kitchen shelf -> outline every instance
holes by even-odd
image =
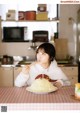
[[[0,20],[3,22],[59,22],[59,19],[54,19],[52,20]]]
[[[34,30],[47,30],[49,33],[49,41],[51,37],[52,33],[53,35],[53,30],[54,32],[58,32],[58,25],[59,21],[58,10],[58,6],[57,4],[53,5],[51,4],[47,4],[48,18],[45,20],[18,20],[18,11],[25,11],[23,10],[27,11],[31,9],[32,10],[37,10],[37,8],[36,8],[38,4],[30,8],[29,6],[29,9],[25,7],[25,10],[24,7],[22,9],[22,5],[18,6],[16,6],[18,5],[14,6],[13,8],[13,5],[12,6],[8,6],[8,4],[6,5],[0,5],[2,6],[1,8],[2,10],[0,11],[4,13],[2,13],[1,22],[1,28],[3,31],[3,27],[16,26],[18,27],[23,26],[28,28],[27,31],[28,31],[26,35],[25,40],[32,40],[32,36],[33,36],[32,34]],[[15,16],[16,17],[12,19],[14,20],[10,20],[5,17],[7,16],[3,14],[6,14],[7,11],[12,9],[12,8],[17,12]],[[29,41],[23,41],[26,42],[31,42]],[[6,11],[3,10],[5,9]],[[55,13],[53,12],[55,11]],[[53,10],[54,8],[54,11]]]

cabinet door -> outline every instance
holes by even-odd
[[[13,68],[11,67],[7,67],[3,68],[5,67],[0,67],[0,86],[13,86]]]
[[[21,71],[23,69],[20,67],[15,67],[14,70],[14,82],[16,78]]]
[[[72,85],[75,85],[76,82],[77,84],[78,80],[78,67],[76,66],[73,67],[73,66],[69,67],[61,67],[62,70],[66,75],[71,82]]]

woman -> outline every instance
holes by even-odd
[[[41,74],[44,75],[44,74],[49,76],[50,80],[56,80],[58,81],[54,82],[54,86],[55,84],[58,88],[59,87],[67,85],[70,85],[70,82],[69,82],[67,77],[66,76],[58,66],[56,61],[55,60],[55,50],[54,46],[50,43],[45,43],[41,44],[38,48],[36,52],[37,61],[31,64],[32,65],[27,65],[24,67],[23,68],[19,75],[17,77],[15,81],[15,86],[20,87],[27,85],[31,85],[37,76]]]

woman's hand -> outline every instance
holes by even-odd
[[[37,63],[38,62],[34,62],[29,65],[24,66],[22,69],[22,73],[27,74],[29,73],[30,69],[31,66],[35,66]]]
[[[56,80],[58,81],[54,82],[54,86],[58,87],[56,88],[60,88],[64,85],[63,84],[61,80]]]
[[[30,69],[30,65],[27,65],[22,68],[22,73],[27,74],[28,74]]]

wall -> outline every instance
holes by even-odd
[[[75,43],[74,39],[75,41],[74,37],[75,33],[73,29],[73,23],[69,23],[68,19],[70,18],[68,17],[72,17],[76,23],[77,17],[77,11],[79,8],[79,4],[66,4],[62,5],[61,3],[60,8],[60,23],[59,30],[60,28],[59,33],[59,38],[67,38],[69,42],[68,44],[69,50],[69,54],[74,56],[75,58]],[[34,51],[33,50],[29,51],[27,48],[32,44],[30,43],[0,43],[0,52],[1,56],[2,54],[17,55],[22,55],[22,56],[30,54],[28,55],[34,55]]]
[[[32,59],[35,59],[36,51],[32,49],[29,49],[29,47],[33,44],[31,43],[19,43],[15,42],[17,43],[0,43],[0,55],[4,55],[5,54],[13,56],[29,56],[31,60]],[[40,45],[38,44],[40,43],[36,44],[36,45]]]

